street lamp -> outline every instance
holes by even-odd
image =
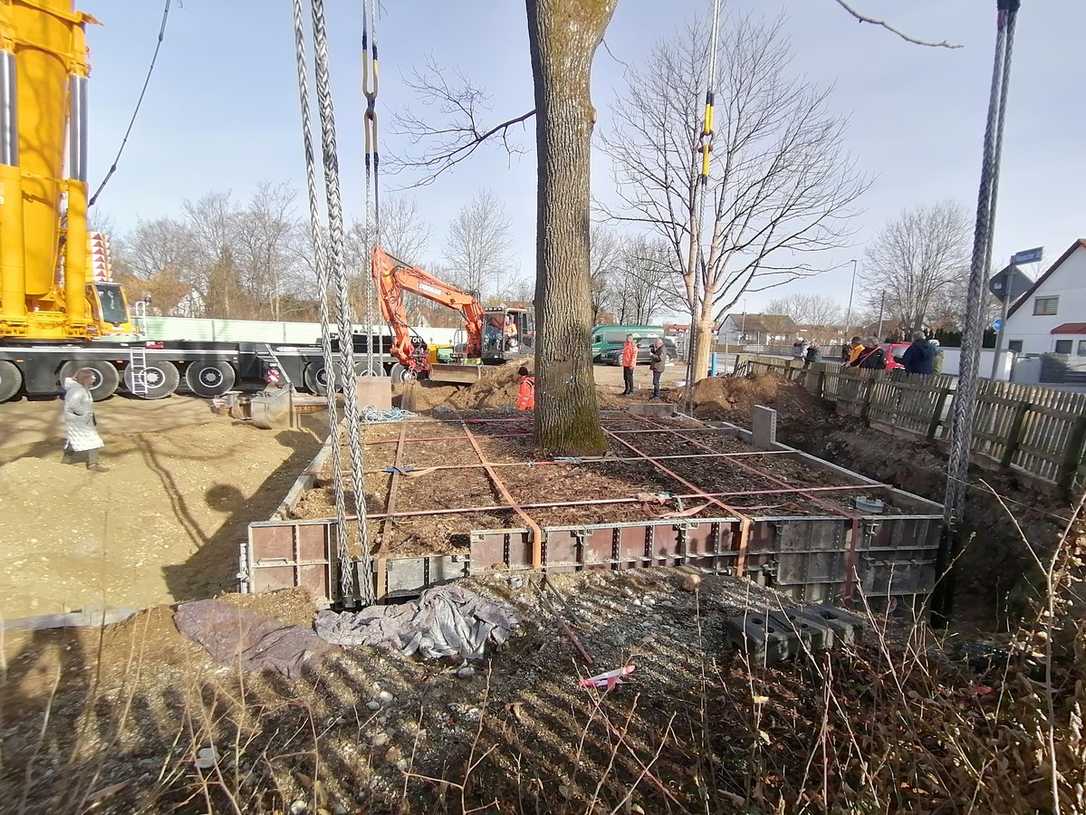
[[[847,343],[851,325],[851,316],[854,290],[857,272],[857,260],[852,258],[852,275],[850,289],[850,293],[846,315],[845,333]]]

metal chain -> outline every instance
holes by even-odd
[[[348,283],[344,259],[344,231],[336,137],[335,115],[330,83],[327,37],[323,0],[311,0],[315,59],[315,74],[318,106],[320,114],[323,158],[328,218],[327,264],[335,283],[338,306],[341,379],[345,405],[345,421],[350,450],[352,484],[355,496],[357,537],[360,551],[358,561],[361,571],[358,582],[358,598],[364,606],[374,601],[372,578],[372,558],[366,518],[363,451],[359,439],[359,420],[354,363],[352,323]]]
[[[326,398],[328,415],[330,454],[337,522],[336,527],[336,551],[340,569],[341,591],[348,597],[353,595],[352,569],[347,536],[346,511],[341,460],[341,434],[336,393],[335,370],[330,333],[331,322],[328,303],[329,287],[326,260],[326,249],[317,194],[317,173],[312,140],[309,95],[306,61],[302,0],[293,0],[293,18],[296,52],[296,63],[305,161],[311,236],[313,244],[317,279],[322,358],[327,381]]]
[[[364,199],[364,234],[367,243],[363,264],[364,318],[367,329],[367,369],[370,374],[374,374],[373,329],[375,306],[375,298],[372,263],[374,249],[380,242],[379,211],[371,200],[371,192],[374,199],[379,199],[376,182],[377,162],[377,128],[376,99],[379,81],[378,68],[378,53],[376,37],[376,15],[373,0],[362,0],[363,19],[361,57],[362,61],[362,92],[366,103],[363,117],[365,178]]]
[[[1008,10],[1003,7],[1006,0],[999,0],[997,35],[984,148],[965,321],[958,386],[954,402],[947,484],[944,505],[945,520],[950,527],[956,527],[964,513],[965,488],[971,451],[973,421],[980,347],[982,340],[980,318],[984,282],[990,257],[991,230],[995,213],[994,187],[997,183],[1006,100],[1005,83],[1009,78],[1012,39],[1007,36],[1009,31],[1013,34],[1017,3]]]

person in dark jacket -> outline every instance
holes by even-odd
[[[936,350],[922,334],[918,332],[913,335],[911,344],[902,355],[901,361],[907,373],[912,374],[930,375],[934,373],[934,361]]]
[[[813,364],[818,364],[821,360],[821,353],[820,349],[816,344],[812,343],[806,350],[803,368],[808,369]]]
[[[864,347],[856,361],[853,365],[865,369],[870,369],[881,370],[886,368],[886,358],[885,353],[879,344],[877,339],[869,337],[863,340]]]
[[[664,342],[662,338],[657,337],[650,348],[650,367],[652,374],[653,393],[650,399],[656,399],[660,398],[660,385],[661,377],[666,365],[666,351]]]

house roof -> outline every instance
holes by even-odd
[[[1073,335],[1086,334],[1086,322],[1069,322],[1058,325],[1049,332],[1053,335]]]
[[[1013,316],[1020,306],[1028,301],[1029,299],[1044,283],[1077,249],[1082,248],[1086,249],[1086,238],[1080,238],[1073,243],[1033,284],[1031,287],[1012,304],[1008,312],[1008,317]]]

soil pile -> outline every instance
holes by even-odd
[[[520,364],[508,363],[504,365],[482,367],[480,381],[471,385],[444,385],[419,382],[413,384],[410,399],[416,412],[427,412],[439,406],[456,410],[475,410],[489,408],[514,408],[519,386],[518,372]],[[533,367],[528,363],[529,370]]]
[[[771,376],[758,376],[751,378],[714,377],[701,380],[694,385],[693,392],[696,418],[729,421],[749,428],[754,405],[761,405],[776,409],[780,421],[792,424],[823,421],[832,412],[830,407],[799,384]],[[678,403],[684,401],[687,388],[678,388],[667,392],[666,399]]]

